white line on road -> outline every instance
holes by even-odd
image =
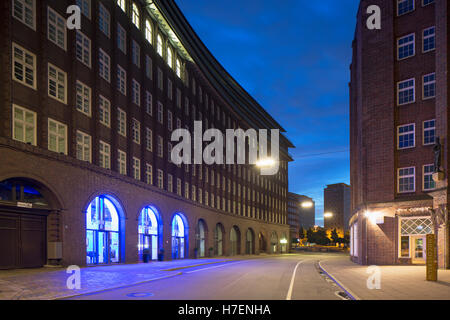
[[[298,266],[304,262],[304,260],[301,261],[299,261],[295,267],[293,272],[289,288],[286,298],[286,300],[291,300],[293,289],[294,284],[295,280],[295,276],[297,271]]]
[[[217,268],[229,265],[235,265],[241,263],[246,262],[248,261],[242,261],[238,262],[232,262],[226,263],[222,265],[205,268],[199,269],[193,271],[185,272],[186,273],[193,273],[201,271],[206,270]]]

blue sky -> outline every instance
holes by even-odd
[[[289,191],[310,196],[316,201],[316,224],[323,225],[323,189],[329,184],[342,182],[349,183],[349,106],[348,83],[350,79],[351,46],[355,28],[358,0],[285,0],[277,2],[265,0],[175,0],[196,32],[226,70],[287,130],[287,135],[297,148],[291,150],[295,160],[289,166]]]

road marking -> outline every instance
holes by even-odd
[[[199,269],[192,271],[185,272],[186,274],[193,273],[201,271],[206,270],[217,268],[229,265],[234,265],[245,262],[249,262],[247,261],[241,261],[239,262],[232,262],[226,263],[222,265],[216,266],[205,268]]]
[[[360,298],[347,288],[334,276],[333,276],[328,272],[325,269],[321,264],[321,263],[323,260],[318,263],[321,270],[330,278],[342,289],[343,289],[352,300],[361,300]]]
[[[295,276],[297,271],[298,266],[304,262],[304,260],[302,260],[298,262],[294,269],[291,280],[288,292],[286,298],[286,300],[291,300],[293,289],[294,284],[295,280]]]

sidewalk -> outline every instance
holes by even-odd
[[[320,264],[322,268],[340,283],[347,291],[358,299],[365,300],[412,300],[416,299],[423,300],[450,300],[450,270],[439,270],[438,275],[438,282],[430,282],[426,281],[426,270],[425,266],[380,266],[381,274],[381,289],[377,289],[371,290],[367,288],[367,281],[370,275],[366,273],[368,266],[360,266],[350,261],[348,257],[336,257],[322,260]]]
[[[95,292],[118,287],[126,286],[179,275],[182,269],[203,265],[230,261],[227,259],[191,259],[187,260],[180,260],[134,264],[87,267],[81,269],[81,290],[71,290],[67,288],[66,283],[71,274],[67,274],[65,268],[47,268],[31,269],[9,270],[0,271],[0,300],[45,300],[54,299]]]

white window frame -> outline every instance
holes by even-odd
[[[161,158],[163,158],[164,150],[164,141],[162,136],[158,135],[157,138],[157,156]]]
[[[432,178],[434,169],[434,164],[426,164],[428,165],[423,165],[422,170],[422,187],[423,191],[431,191],[436,189],[436,184]],[[425,188],[425,177],[428,176],[429,176],[434,185],[434,187],[432,188]],[[432,169],[432,171],[427,173],[425,173],[425,168],[427,167],[431,167]]]
[[[416,129],[415,123],[409,123],[411,124],[399,125],[397,128],[397,149],[400,150],[415,148],[416,144],[416,132],[415,127]],[[410,135],[412,132],[414,140],[412,146],[404,147],[400,147],[400,137],[406,135]],[[408,132],[400,133],[400,129],[402,128],[411,126],[412,125],[413,126],[413,130]]]
[[[78,111],[86,115],[86,116],[91,117],[92,107],[92,92],[91,88],[82,82],[78,80],[76,82],[76,107],[77,111]],[[81,107],[78,102],[81,100]],[[88,101],[86,104],[86,98]],[[86,96],[87,93],[87,97]]]
[[[132,136],[133,142],[139,145],[140,145],[141,141],[141,122],[134,118],[132,120]]]
[[[147,163],[146,166],[146,183],[150,185],[153,185],[153,166],[151,164]]]
[[[132,80],[132,102],[138,106],[141,106],[141,86],[139,82],[137,80],[133,79]]]
[[[117,0],[117,4],[121,9],[122,11],[126,12],[126,0]]]
[[[76,57],[78,61],[79,61],[85,65],[89,68],[91,68],[91,47],[92,49],[91,41],[88,37],[79,30],[77,30],[76,37]],[[78,50],[81,54],[81,56],[80,57],[77,53]],[[87,46],[85,45],[88,44]],[[87,62],[85,61],[88,60]]]
[[[99,119],[100,123],[104,125],[109,128],[110,128],[111,122],[111,105],[110,101],[106,98],[100,94],[99,99]]]
[[[12,76],[13,80],[35,90],[37,89],[37,62],[36,55],[17,44],[13,42],[12,45]],[[16,64],[20,64],[22,66],[21,71],[22,80],[16,77],[16,67],[15,69]],[[26,81],[27,77],[27,73],[32,75],[33,84],[31,85]],[[18,59],[15,54],[16,50],[20,51],[23,59]],[[28,59],[32,59],[32,63],[29,63]]]
[[[127,95],[127,73],[125,69],[123,68],[118,64],[117,67],[117,90],[125,96]]]
[[[106,169],[111,169],[111,145],[101,140],[99,142],[99,166]]]
[[[47,134],[48,142],[48,150],[58,153],[61,153],[67,155],[68,151],[68,140],[67,129],[67,125],[64,124],[60,122],[50,118],[48,118],[48,136]],[[50,141],[50,140],[52,136],[55,138],[56,142],[55,149],[51,148]],[[56,127],[57,132],[51,132],[50,128],[52,122]],[[61,141],[61,139],[64,144],[64,147],[63,145],[64,150],[60,150],[59,148]],[[59,131],[63,127],[64,131],[63,135],[60,134]]]
[[[140,29],[140,12],[139,8],[133,0],[132,5],[132,22],[136,27],[136,28]]]
[[[145,107],[146,113],[150,115],[151,117],[153,114],[153,98],[152,94],[148,91],[146,91],[145,102]]]
[[[416,44],[415,46],[416,40],[415,33],[413,33],[397,38],[397,60],[399,61],[407,59],[415,56],[416,54]],[[410,45],[412,44],[413,46],[413,51],[412,55],[409,55],[402,58],[400,58],[400,48],[402,48]],[[410,36],[414,37],[413,38],[412,40],[400,45],[399,42],[405,38],[411,37]]]
[[[132,41],[132,60],[133,64],[140,68],[141,64],[140,60],[141,48],[139,44],[133,38]]]
[[[119,149],[118,152],[118,170],[119,174],[123,175],[127,175],[127,153]]]
[[[67,73],[65,72],[61,69],[50,63],[48,63],[48,96],[64,104],[67,104]],[[64,96],[62,100],[58,95],[59,93],[59,90],[61,86],[63,87],[64,91]],[[51,85],[52,81],[54,82],[55,86],[55,92],[56,96],[51,95]],[[50,76],[50,69],[54,69],[56,73],[56,78]],[[62,75],[64,79],[63,81],[62,81],[58,78]]]
[[[168,174],[167,177],[168,181],[167,186],[167,191],[173,193],[173,176],[172,174]]]
[[[415,78],[411,78],[406,80],[400,81],[397,84],[397,105],[399,106],[404,105],[411,104],[416,102],[416,93],[415,82]],[[399,88],[401,84],[407,82],[411,81],[412,79],[413,83],[413,87],[412,85],[413,93],[413,100],[408,102],[400,103],[400,93],[411,89],[411,87],[409,87],[402,89]]]
[[[124,137],[128,136],[127,135],[127,115],[125,111],[123,109],[119,108],[118,109],[118,133]]]
[[[397,191],[399,194],[403,194],[412,193],[416,192],[416,172],[415,167],[406,167],[402,168],[398,168],[397,171]],[[403,178],[410,178],[413,177],[414,179],[414,190],[400,191],[400,179]],[[406,170],[413,169],[414,169],[414,173],[413,175],[409,174],[404,176],[400,176],[400,171],[402,170]]]
[[[153,38],[152,40],[153,32],[153,27],[149,19],[146,19],[145,24],[145,37],[147,41],[151,44],[153,43]]]
[[[423,100],[434,99],[436,96],[436,73],[434,72],[422,76],[422,98]],[[433,85],[434,83],[434,94],[433,96],[425,97],[425,86],[428,85]],[[434,75],[434,80],[426,82],[425,81],[425,77],[428,77],[432,75]]]
[[[53,43],[57,46],[65,51],[67,50],[67,36],[66,19],[61,15],[49,6],[48,5],[47,14],[47,37],[49,41]],[[55,16],[55,21],[51,20],[51,15]],[[62,37],[62,43],[59,42],[61,35]],[[50,36],[53,35],[54,39]]]
[[[118,26],[117,33],[117,45],[120,50],[125,54],[127,54],[127,33],[120,23],[117,23],[117,28]]]
[[[425,28],[422,32],[422,40],[423,38],[422,45],[422,52],[425,53],[435,51],[436,47],[436,27],[434,26],[430,26],[432,27]],[[434,48],[426,50],[425,49],[425,40],[429,39],[430,38],[434,38]],[[425,36],[425,32],[434,28],[434,32],[433,35],[429,35]]]
[[[164,188],[164,174],[163,170],[159,169],[157,171],[157,185],[159,189],[163,190]]]
[[[90,0],[77,0],[77,4],[80,8],[83,15],[90,20],[91,18],[91,5]]]
[[[396,3],[397,9],[397,16],[401,16],[412,12],[415,11],[415,0],[411,0],[413,4],[413,9],[410,11],[405,12],[400,14],[399,11],[399,4],[402,2],[406,2],[410,0],[397,0],[397,5]]]
[[[99,76],[108,82],[110,82],[111,76],[111,59],[109,55],[103,50],[99,47]]]
[[[164,122],[164,107],[163,105],[159,100],[157,104],[158,106],[157,115],[157,119],[158,123],[163,124]]]
[[[35,146],[37,145],[37,116],[36,112],[30,110],[15,104],[13,104],[12,113],[12,139],[18,141],[25,143],[29,143]],[[22,128],[22,132],[23,140],[16,139],[16,130],[18,130],[18,124],[20,124]],[[32,141],[27,141],[27,129],[31,129],[33,132]],[[22,120],[15,118],[16,110],[20,110],[23,115],[23,119]],[[27,115],[33,118],[33,123],[27,122],[26,123]]]
[[[111,15],[104,5],[100,2],[98,12],[99,30],[103,32],[109,39],[110,37]]]
[[[151,129],[147,127],[146,130],[146,150],[152,152],[153,152],[153,133]]]
[[[11,5],[12,12],[12,16],[16,19],[21,22],[35,31],[36,31],[36,0],[32,0],[32,6],[31,6],[24,1],[26,0],[13,0],[12,7]],[[16,15],[16,13],[15,9],[17,8],[16,3],[20,3],[22,7],[22,9],[20,13],[21,16]],[[27,12],[32,14],[32,24],[27,23]]]
[[[76,135],[76,141],[77,145],[76,154],[76,158],[81,161],[85,161],[91,163],[92,161],[92,138],[90,135],[83,132],[79,130],[77,130]]]
[[[432,120],[427,120],[423,122],[423,134],[422,138],[423,144],[424,146],[429,145],[434,145],[435,143],[435,141],[429,143],[425,143],[425,132],[428,131],[434,131],[434,136],[436,139],[436,119],[430,119]],[[425,128],[425,123],[429,122],[433,121],[434,121],[434,127],[430,128]]]
[[[133,157],[133,175],[134,179],[135,179],[139,181],[141,180],[141,162],[139,158]]]

